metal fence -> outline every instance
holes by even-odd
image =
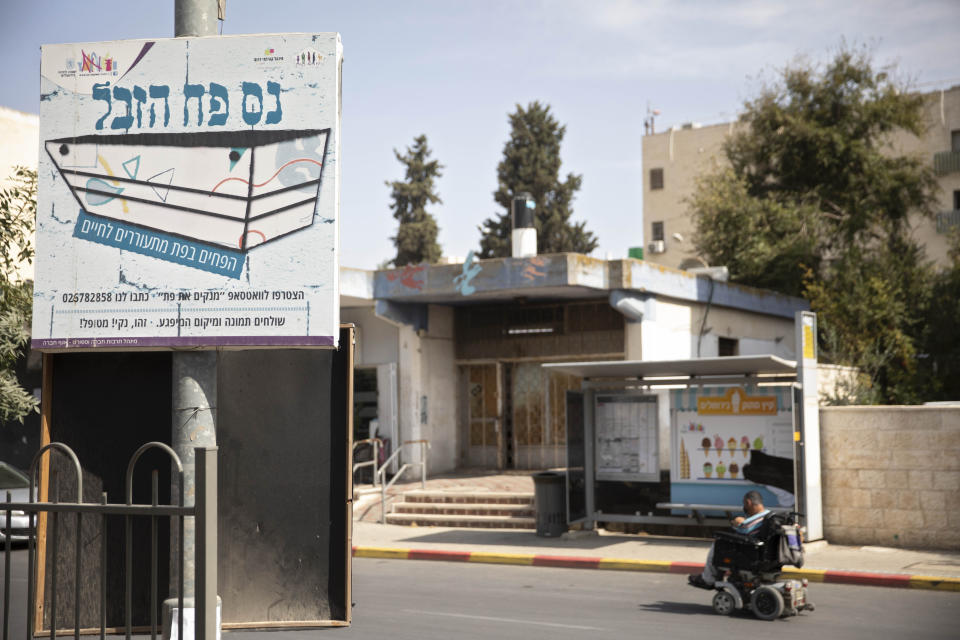
[[[195,517],[195,640],[212,640],[216,639],[217,544],[217,447],[196,448],[196,489],[194,506],[185,506],[183,465],[175,452],[166,444],[152,441],[139,448],[130,459],[126,472],[125,504],[109,504],[105,492],[100,503],[83,503],[82,467],[73,450],[63,443],[53,442],[43,447],[34,457],[29,472],[30,486],[29,503],[13,503],[9,491],[0,509],[5,510],[9,528],[14,510],[26,513],[29,519],[27,599],[27,640],[34,638],[38,587],[38,517],[42,512],[50,515],[47,528],[53,559],[50,575],[50,639],[57,640],[57,597],[60,514],[75,514],[76,526],[74,569],[73,635],[76,640],[80,637],[80,587],[82,571],[99,571],[99,598],[100,638],[106,638],[107,575],[107,518],[123,516],[125,528],[124,630],[128,640],[132,636],[133,548],[132,519],[149,518],[151,546],[150,571],[150,615],[151,639],[156,640],[159,584],[157,519],[168,517],[177,521],[178,532],[176,547],[169,550],[178,563],[177,616],[177,639],[184,640],[184,519]],[[169,505],[158,504],[158,471],[152,473],[152,503],[148,504],[133,504],[133,473],[140,456],[150,449],[160,449],[169,455],[177,471],[178,503]],[[55,491],[53,502],[36,502],[35,482],[41,457],[48,451],[61,453],[71,461],[76,473],[77,499],[74,503],[57,502]],[[101,518],[100,567],[82,567],[81,528],[84,517]],[[4,588],[2,640],[8,640],[10,621],[11,536],[6,534],[4,549]]]

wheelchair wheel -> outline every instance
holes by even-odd
[[[764,620],[774,620],[778,618],[783,614],[784,608],[784,603],[783,598],[779,591],[768,585],[764,585],[757,588],[751,595],[751,606],[757,618]]]
[[[715,612],[720,615],[729,615],[735,610],[736,606],[734,598],[727,590],[718,590],[713,598],[712,605]]]

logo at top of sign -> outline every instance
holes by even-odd
[[[117,60],[109,54],[99,55],[95,52],[88,52],[81,49],[81,61],[73,61],[77,66],[78,70],[81,75],[97,74],[100,75],[117,75],[119,70]]]
[[[306,48],[299,52],[295,57],[295,62],[297,66],[317,66],[321,64],[323,60],[323,56],[317,51],[311,48]]]
[[[263,49],[262,54],[261,54],[253,58],[253,61],[259,63],[272,63],[281,62],[284,60],[284,56],[278,54],[275,48],[271,47],[267,47]]]
[[[119,75],[119,65],[117,59],[109,53],[101,55],[94,51],[88,51],[81,49],[79,59],[71,57],[65,59],[63,68],[58,71],[58,75],[62,78],[71,77],[106,77]]]
[[[709,396],[697,398],[697,415],[777,415],[777,398],[773,396],[749,396],[741,388],[731,388],[722,396]]]

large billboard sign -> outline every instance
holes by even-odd
[[[32,347],[39,350],[172,348],[334,347],[339,323],[339,166],[341,42],[337,33],[165,39],[42,46],[38,215]]]

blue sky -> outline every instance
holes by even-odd
[[[642,242],[641,138],[647,105],[659,109],[658,130],[692,120],[706,124],[734,119],[741,105],[774,71],[799,55],[816,62],[828,59],[842,41],[871,46],[878,64],[897,64],[901,76],[924,91],[960,84],[960,4],[957,0],[739,1],[529,0],[354,2],[228,0],[224,34],[340,31],[344,45],[342,149],[341,264],[368,269],[395,255],[389,238],[395,231],[385,180],[402,178],[402,169],[392,154],[423,132],[445,168],[437,187],[444,203],[431,209],[441,227],[440,240],[445,254],[462,257],[479,246],[478,224],[495,212],[496,167],[508,134],[507,114],[519,103],[545,101],[568,131],[562,149],[563,171],[583,174],[583,187],[574,203],[574,219],[584,219],[601,242],[594,255],[619,257]],[[37,114],[39,101],[39,45],[173,36],[173,0],[104,1],[6,0],[0,30],[0,56],[5,62],[0,84],[0,105]]]

